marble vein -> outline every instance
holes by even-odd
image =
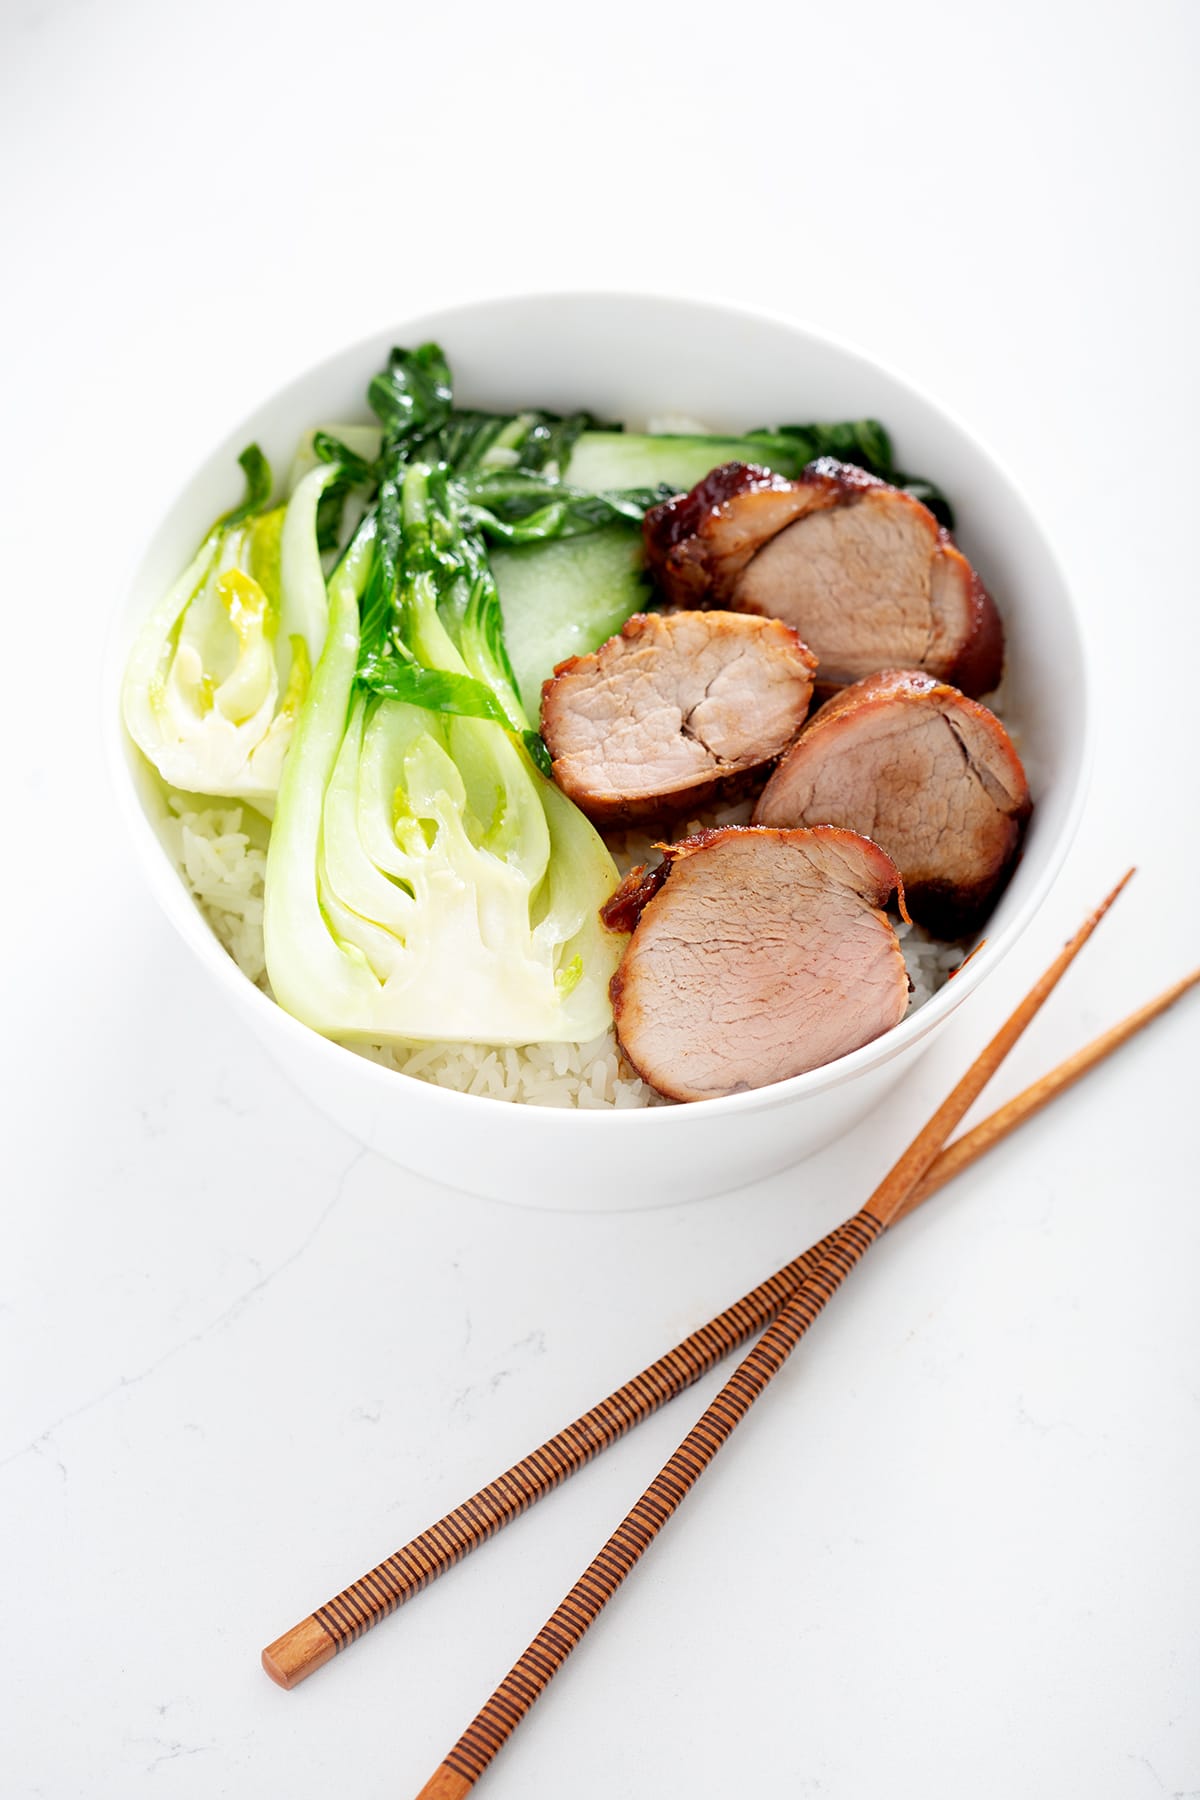
[[[66,1467],[50,1440],[65,1426],[96,1410],[117,1395],[144,1384],[183,1352],[206,1341],[228,1328],[279,1278],[302,1259],[343,1200],[347,1184],[358,1165],[370,1152],[360,1145],[338,1177],[333,1194],[299,1244],[285,1258],[251,1284],[210,1321],[174,1344],[133,1375],[126,1375],[52,1421],[28,1443],[0,1458],[0,1471],[29,1454],[48,1456],[67,1480]]]

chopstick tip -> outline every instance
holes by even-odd
[[[473,1783],[443,1762],[417,1796],[415,1800],[462,1800],[468,1793]]]
[[[1125,872],[1107,895],[1089,916],[1081,928],[1079,935],[1080,939],[1086,939],[1115,903],[1137,871],[1136,865],[1131,865]]]
[[[295,1684],[294,1678],[272,1655],[269,1649],[263,1649],[260,1660],[262,1668],[272,1681],[285,1690],[290,1690]]]
[[[266,1674],[282,1689],[291,1690],[333,1657],[337,1648],[335,1641],[315,1617],[310,1616],[267,1646],[261,1653],[261,1664]]]
[[[1121,877],[1107,898],[1102,904],[1101,911],[1106,911],[1116,900],[1137,872],[1137,865],[1131,865]]]

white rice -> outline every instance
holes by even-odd
[[[192,893],[221,943],[252,982],[266,988],[263,917],[268,825],[254,810],[233,803],[205,806],[190,797],[171,792],[168,796],[170,811],[165,828],[167,841]]]
[[[600,1110],[671,1104],[640,1079],[620,1055],[612,1028],[586,1044],[547,1043],[511,1048],[455,1043],[396,1046],[352,1044],[347,1048],[396,1071],[456,1091],[545,1106]],[[263,937],[263,899],[269,826],[254,810],[232,803],[205,807],[193,797],[171,793],[166,831],[170,848],[202,912],[225,948],[248,978],[268,994]],[[909,1011],[930,998],[964,959],[963,946],[942,942],[893,915],[911,985]],[[622,875],[637,863],[657,863],[656,837],[632,830],[608,841]],[[749,800],[689,819],[672,834],[676,839],[707,827],[747,824],[754,803]]]

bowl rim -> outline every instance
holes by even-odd
[[[901,1055],[952,1013],[990,974],[1027,929],[1061,870],[1086,806],[1094,752],[1094,711],[1090,656],[1080,612],[1053,541],[1011,470],[957,413],[857,345],[786,315],[737,301],[659,289],[549,287],[500,292],[420,312],[408,323],[387,323],[325,353],[264,394],[199,457],[125,571],[119,606],[108,626],[102,687],[102,730],[108,774],[145,878],[169,921],[234,1003],[251,1008],[250,1021],[264,1034],[278,1033],[301,1054],[327,1060],[331,1079],[355,1078],[381,1100],[396,1100],[397,1078],[419,1087],[427,1105],[478,1120],[516,1113],[545,1122],[569,1117],[574,1131],[663,1130],[646,1122],[749,1114],[826,1093]],[[661,1106],[562,1108],[471,1094],[405,1076],[323,1035],[294,1017],[246,977],[205,920],[139,798],[128,758],[138,754],[125,735],[120,692],[131,629],[125,601],[140,575],[158,534],[204,469],[255,415],[292,387],[333,363],[372,351],[386,335],[397,341],[434,325],[446,332],[462,317],[529,302],[545,304],[648,304],[773,327],[847,359],[890,384],[966,439],[1013,496],[1058,581],[1081,673],[1075,782],[1062,827],[1046,853],[1042,868],[1001,932],[982,941],[969,959],[935,994],[885,1033],[828,1064],[759,1088],[713,1098]],[[1019,858],[1012,879],[1019,880],[1023,863]]]

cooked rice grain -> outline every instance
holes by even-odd
[[[235,804],[198,808],[190,798],[172,792],[168,797],[170,811],[164,827],[167,840],[193,894],[217,937],[249,979],[261,986],[265,981],[263,914],[268,826],[256,813]]]

